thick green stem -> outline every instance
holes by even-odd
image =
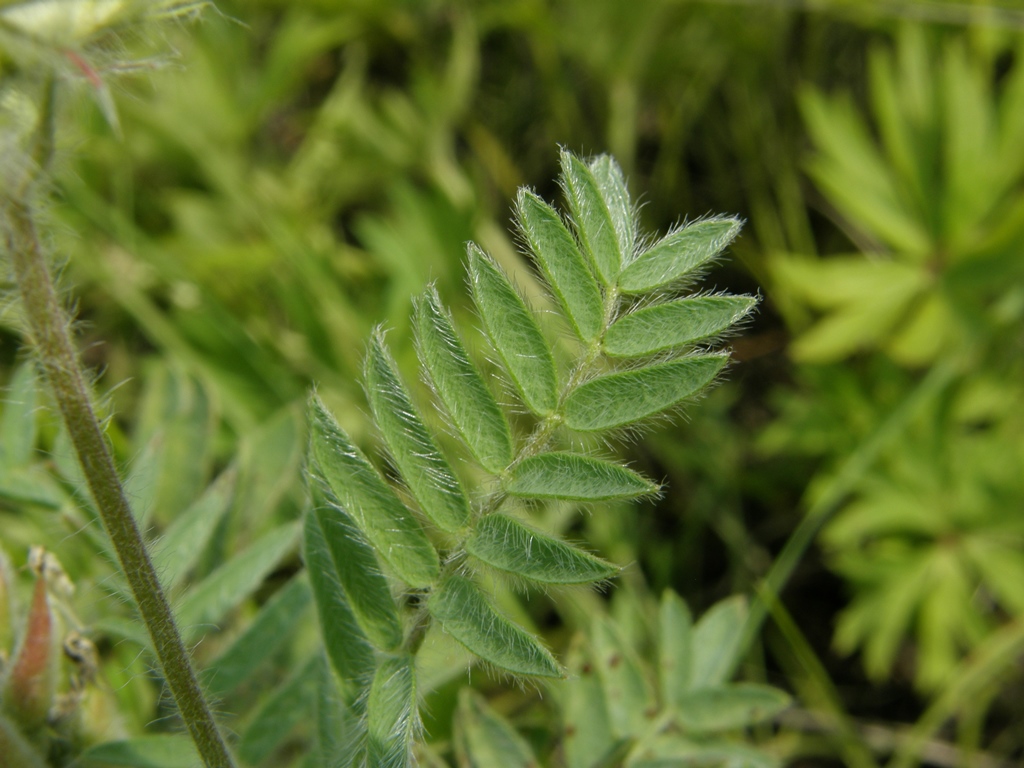
[[[0,211],[0,227],[3,231],[5,249],[11,260],[31,335],[94,499],[150,636],[169,688],[203,760],[208,768],[230,768],[235,765],[196,679],[189,657],[124,493],[111,454],[93,410],[86,385],[68,329],[67,319],[54,289],[31,211],[24,200],[7,200]]]

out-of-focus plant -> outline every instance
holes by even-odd
[[[1021,481],[1024,324],[1024,48],[1009,49],[996,66],[956,36],[931,42],[922,27],[903,28],[894,52],[879,46],[869,58],[869,121],[846,93],[829,97],[811,89],[803,94],[804,113],[816,150],[809,167],[830,212],[860,253],[820,258],[775,255],[771,264],[775,298],[798,332],[791,352],[800,365],[797,391],[783,397],[781,419],[764,433],[762,446],[770,452],[801,453],[827,459],[812,483],[812,494],[833,479],[838,460],[872,441],[877,449],[821,536],[831,564],[850,586],[852,601],[840,616],[834,641],[841,651],[863,650],[866,669],[875,681],[902,675],[909,665],[918,688],[932,693],[946,688],[965,653],[981,648],[995,628],[1019,617],[1023,608],[1016,585],[1024,575],[1024,485]],[[915,409],[899,430],[884,432],[887,418],[913,400]],[[956,705],[969,711],[989,702],[964,699]]]

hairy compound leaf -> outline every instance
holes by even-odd
[[[567,768],[592,768],[611,751],[615,743],[607,704],[602,686],[590,657],[583,634],[578,634],[573,639],[567,655],[568,679],[562,686],[564,697],[562,701],[562,712],[564,728],[562,739]]]
[[[681,697],[689,687],[692,667],[693,645],[692,616],[685,602],[673,590],[665,590],[661,601],[659,613],[659,674],[661,690],[666,704],[677,705]]]
[[[638,736],[648,728],[657,708],[653,690],[645,677],[640,663],[633,650],[619,634],[616,627],[607,619],[599,616],[592,625],[591,639],[597,671],[604,691],[614,735],[618,737]]]
[[[239,740],[236,750],[238,757],[247,765],[259,765],[269,758],[297,725],[312,718],[317,684],[317,675],[321,670],[320,657],[314,657],[305,664],[293,675],[261,702],[257,712],[249,721]]]
[[[411,655],[403,654],[382,661],[378,667],[371,686],[367,705],[368,765],[378,768],[406,768],[410,763],[412,747],[419,726],[416,692],[414,661]]]
[[[240,553],[235,555],[183,596],[177,612],[180,624],[188,636],[194,637],[225,618],[227,613],[234,608],[257,589],[285,556],[293,550],[300,530],[295,522],[271,530]]]
[[[516,211],[519,227],[555,295],[578,336],[585,342],[593,341],[602,330],[604,312],[601,291],[581,253],[576,241],[554,209],[534,194],[521,189],[517,198]]]
[[[598,431],[628,425],[659,413],[678,404],[690,396],[699,392],[711,382],[727,363],[729,356],[722,354],[694,355],[636,370],[612,374],[597,378],[583,384],[569,394],[564,405],[565,424],[578,431]]]
[[[237,472],[233,467],[223,472],[191,506],[174,520],[153,548],[153,561],[165,590],[172,591],[194,566],[214,534],[220,522],[230,507],[236,486]]]
[[[536,768],[540,765],[528,744],[505,719],[491,708],[480,694],[470,688],[463,688],[460,692],[456,723],[456,748],[459,764],[465,768]]]
[[[730,217],[716,217],[695,222],[681,229],[671,232],[625,267],[619,277],[619,288],[626,293],[644,293],[672,283],[699,269],[722,252],[736,236],[741,228],[741,221]]]
[[[480,519],[473,533],[465,544],[467,552],[492,567],[530,580],[548,584],[581,584],[610,578],[619,572],[617,567],[549,535],[538,532],[503,514],[491,514]]]
[[[625,499],[657,493],[660,487],[640,475],[617,464],[577,454],[565,452],[552,452],[526,458],[516,466],[503,481],[503,489],[511,495],[519,497],[576,500],[600,500]]]
[[[721,333],[748,314],[756,304],[756,299],[748,296],[703,296],[682,299],[641,309],[626,315],[610,326],[604,338],[604,352],[613,357],[640,357],[699,341]]]
[[[380,650],[394,650],[401,644],[403,637],[402,627],[388,581],[380,569],[376,554],[354,521],[337,502],[329,488],[322,487],[322,481],[318,474],[318,468],[314,466],[312,489],[315,508],[312,513],[316,515],[331,557],[333,567],[332,572],[345,593],[348,605],[369,641]]]
[[[726,682],[732,674],[739,661],[740,645],[743,627],[747,614],[747,605],[743,596],[736,596],[717,603],[703,615],[694,627],[693,642],[693,663],[690,686],[693,689],[718,686]]]
[[[278,590],[260,610],[245,629],[203,672],[205,687],[211,696],[219,698],[227,695],[244,682],[291,637],[301,625],[301,621],[313,598],[307,578],[301,575],[291,579],[287,585]]]
[[[427,587],[437,578],[439,571],[438,556],[419,522],[351,441],[319,399],[313,396],[310,406],[312,429],[312,454],[327,483],[345,510],[355,521],[368,540],[396,574],[413,587]]]
[[[624,177],[618,164],[610,155],[600,155],[589,163],[589,168],[597,184],[599,192],[609,213],[624,265],[632,260],[637,238],[636,217]]]
[[[581,160],[569,152],[562,150],[560,156],[562,174],[560,179],[584,253],[590,260],[604,284],[609,286],[615,284],[623,262],[629,254],[621,254],[619,242],[609,209],[602,195],[591,169]]]
[[[445,630],[468,649],[490,664],[516,674],[550,677],[563,677],[562,671],[548,650],[534,637],[499,613],[473,582],[459,575],[450,575],[438,588],[427,603],[431,614],[440,621]]]
[[[347,685],[358,689],[368,683],[374,667],[373,648],[356,619],[336,574],[332,554],[323,533],[319,518],[314,511],[308,510],[305,515],[304,530],[303,556],[316,602],[324,644],[329,658],[339,676]]]
[[[460,484],[448,462],[441,453],[418,413],[396,370],[396,366],[387,349],[382,333],[379,328],[373,335],[365,363],[365,377],[368,399],[375,418],[375,422],[402,477],[426,516],[439,527],[450,532],[458,531],[467,524],[470,513],[469,506]]]
[[[472,363],[448,316],[435,289],[431,287],[415,305],[415,320],[419,356],[453,424],[481,465],[490,472],[497,474],[503,471],[513,460],[513,444],[507,420],[484,381],[476,366]]]
[[[468,250],[468,267],[473,298],[487,332],[524,402],[536,415],[543,416],[553,411],[557,400],[557,383],[553,357],[533,313],[499,267],[474,244],[470,244]]]
[[[684,692],[677,700],[677,721],[689,731],[710,732],[745,728],[771,719],[790,704],[790,697],[782,691],[768,686],[756,684],[735,684],[718,687],[704,688]]]

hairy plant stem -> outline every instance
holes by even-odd
[[[25,198],[0,201],[0,220],[6,253],[10,256],[32,338],[102,520],[109,535],[144,622],[148,630],[168,686],[203,761],[208,768],[231,768],[235,764],[198,684],[185,647],[122,488],[112,456],[90,402],[87,386],[68,330],[68,322],[52,282],[31,209]]]

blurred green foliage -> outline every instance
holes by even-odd
[[[579,518],[557,503],[536,512],[547,528],[581,539],[616,563],[636,562],[609,608],[617,626],[642,657],[653,649],[650,593],[672,586],[697,612],[760,583],[801,519],[824,525],[771,612],[770,645],[747,654],[742,671],[801,693],[776,746],[787,757],[830,755],[852,765],[910,764],[953,744],[964,765],[978,752],[1007,761],[1021,758],[1021,682],[1014,662],[1024,650],[1023,410],[1024,382],[1024,10],[1019,3],[903,1],[798,3],[562,2],[275,2],[221,3],[201,23],[163,32],[177,53],[95,93],[85,72],[67,68],[86,98],[63,106],[76,131],[60,149],[52,238],[80,319],[84,354],[108,403],[110,438],[146,504],[155,540],[215,492],[228,500],[181,589],[187,594],[297,517],[304,503],[299,464],[306,440],[298,409],[311,382],[346,426],[365,424],[357,373],[368,331],[382,321],[408,340],[409,299],[432,279],[464,327],[472,323],[461,267],[465,240],[480,242],[539,302],[545,297],[505,232],[514,188],[529,183],[551,199],[557,144],[585,154],[609,151],[624,165],[647,229],[665,231],[679,213],[732,212],[749,219],[730,263],[711,274],[717,287],[764,292],[763,310],[735,351],[742,362],[684,425],[660,431],[630,449],[635,466],[674,489],[655,507]],[[0,536],[17,566],[34,543],[56,553],[79,588],[74,604],[100,651],[102,678],[126,723],[102,738],[137,737],[166,712],[129,625],[64,446],[21,358],[17,307],[0,314],[3,458],[0,468]],[[281,567],[210,620],[223,626],[196,650],[203,668],[220,659],[238,686],[219,692],[251,764],[302,765],[318,714],[330,709],[310,611],[291,617],[273,594],[309,602],[287,553]],[[535,754],[558,754],[550,716],[536,695],[472,676],[488,703],[464,692],[464,660],[438,641],[434,677],[423,683],[432,713],[427,742],[440,757],[473,752],[466,728],[498,728],[488,706],[512,721]],[[544,595],[502,606],[563,649],[577,648],[601,599],[588,593],[559,616]],[[284,637],[257,670],[236,666],[251,627]],[[140,745],[94,747],[95,764],[137,759]],[[155,735],[142,753],[181,755],[175,736]],[[837,486],[847,489],[820,519],[803,517]],[[412,349],[393,350],[412,381]],[[113,105],[123,139],[110,129]],[[2,91],[5,120],[14,97]],[[912,721],[911,739],[894,736]]]

